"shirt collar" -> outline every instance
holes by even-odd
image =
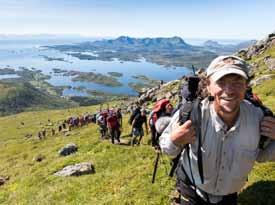
[[[239,115],[236,122],[235,123],[230,129],[230,130],[227,131],[228,127],[223,121],[217,114],[214,108],[214,104],[212,102],[210,105],[210,110],[211,116],[213,116],[213,118],[212,118],[214,123],[215,131],[218,132],[222,131],[227,132],[232,132],[236,130],[238,127],[239,129],[240,123],[240,114]],[[241,114],[241,106],[240,108],[240,112]]]

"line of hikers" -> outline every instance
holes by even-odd
[[[87,113],[77,116],[72,116],[66,119],[61,122],[57,122],[57,125],[56,130],[53,126],[53,122],[49,119],[46,125],[42,130],[38,131],[37,136],[39,140],[45,139],[47,135],[50,136],[50,135],[53,136],[57,133],[58,130],[59,133],[62,132],[66,133],[70,131],[74,128],[83,127],[81,126],[87,125],[91,123],[96,123],[96,114],[92,114]]]
[[[96,116],[96,122],[99,126],[100,133],[101,137],[99,138],[104,139],[108,138],[109,135],[111,138],[112,143],[115,144],[115,143],[120,144],[120,138],[122,126],[122,118],[121,109],[119,108],[117,109],[108,109],[100,111]]]
[[[140,104],[136,104],[136,108],[133,111],[130,117],[129,122],[129,123],[132,127],[132,138],[131,145],[133,145],[136,143],[136,139],[139,137],[137,144],[141,144],[140,143],[144,135],[143,124],[145,125],[145,130],[147,135],[148,133],[148,129],[147,122],[148,122],[151,134],[151,142],[153,147],[158,148],[158,144],[159,137],[161,133],[157,132],[156,128],[156,124],[157,120],[161,117],[171,117],[171,116],[173,112],[173,107],[169,100],[167,99],[162,99],[158,101],[157,101],[154,106],[151,112],[149,112],[148,121],[147,120],[147,116],[148,112],[146,109],[142,109],[139,105]]]
[[[173,112],[173,107],[169,100],[165,99],[160,99],[154,106],[151,112],[147,109],[143,108],[137,103],[131,110],[130,117],[128,122],[131,127],[131,134],[130,132],[131,140],[131,144],[132,146],[140,144],[143,138],[144,134],[144,126],[145,128],[145,133],[148,134],[148,123],[150,129],[152,146],[159,149],[158,140],[161,133],[156,131],[155,124],[158,118],[163,117],[168,117],[170,118]],[[113,144],[120,144],[120,139],[122,128],[122,116],[121,109],[119,108],[117,109],[108,109],[102,110],[98,113],[96,117],[96,121],[99,126],[100,134],[100,138],[103,139],[110,137]],[[149,114],[149,118],[147,121],[147,116]]]

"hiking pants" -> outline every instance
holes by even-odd
[[[180,198],[179,200],[181,205],[237,205],[237,193],[235,193],[223,196],[223,197],[222,201],[219,202],[214,204],[212,203],[208,203],[205,201],[199,196],[198,195],[194,189],[194,188],[182,181],[180,182],[178,181],[177,183],[177,187],[180,191]]]
[[[99,125],[99,129],[101,136],[101,138],[105,137],[107,133],[107,129],[106,125],[99,124],[101,125]]]
[[[144,135],[144,132],[142,126],[141,128],[137,127],[133,127],[132,134],[132,138],[131,143],[132,147],[135,143],[137,137],[139,137],[139,139],[138,141],[139,143]]]
[[[118,142],[120,142],[119,135],[119,129],[117,128],[109,128],[109,132],[111,136],[112,143],[114,144],[114,142],[115,138]]]

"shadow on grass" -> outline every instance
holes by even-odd
[[[275,205],[275,181],[261,181],[257,182],[248,187],[239,194],[238,201],[238,205]]]

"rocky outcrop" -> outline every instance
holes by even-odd
[[[270,71],[271,71],[275,70],[275,58],[272,58],[271,56],[267,56],[264,58],[264,62],[266,66],[267,66]]]
[[[268,80],[270,80],[275,77],[275,75],[264,75],[251,81],[250,84],[251,86],[255,86],[259,85]]]
[[[145,105],[149,102],[155,102],[158,100],[165,98],[170,100],[176,98],[178,91],[179,84],[181,83],[181,80],[174,80],[152,88],[146,89],[139,93],[139,97],[134,101],[130,102],[127,107],[128,107],[127,110],[129,111],[131,110],[130,107],[135,107],[133,106],[137,103],[141,105]]]
[[[79,176],[87,174],[91,174],[95,173],[95,169],[91,162],[84,162],[82,163],[77,164],[73,165],[70,165],[65,167],[61,170],[55,173],[54,175],[57,176]]]
[[[68,144],[66,146],[59,150],[59,155],[62,156],[66,156],[71,154],[77,151],[78,149],[77,145],[76,145],[72,143]]]
[[[268,48],[273,47],[275,46],[275,32],[270,34],[263,40],[258,41],[257,43],[251,46],[246,49],[243,49],[238,52],[237,55],[240,56],[246,60],[250,60],[252,57],[253,56],[261,54],[265,52]]]

